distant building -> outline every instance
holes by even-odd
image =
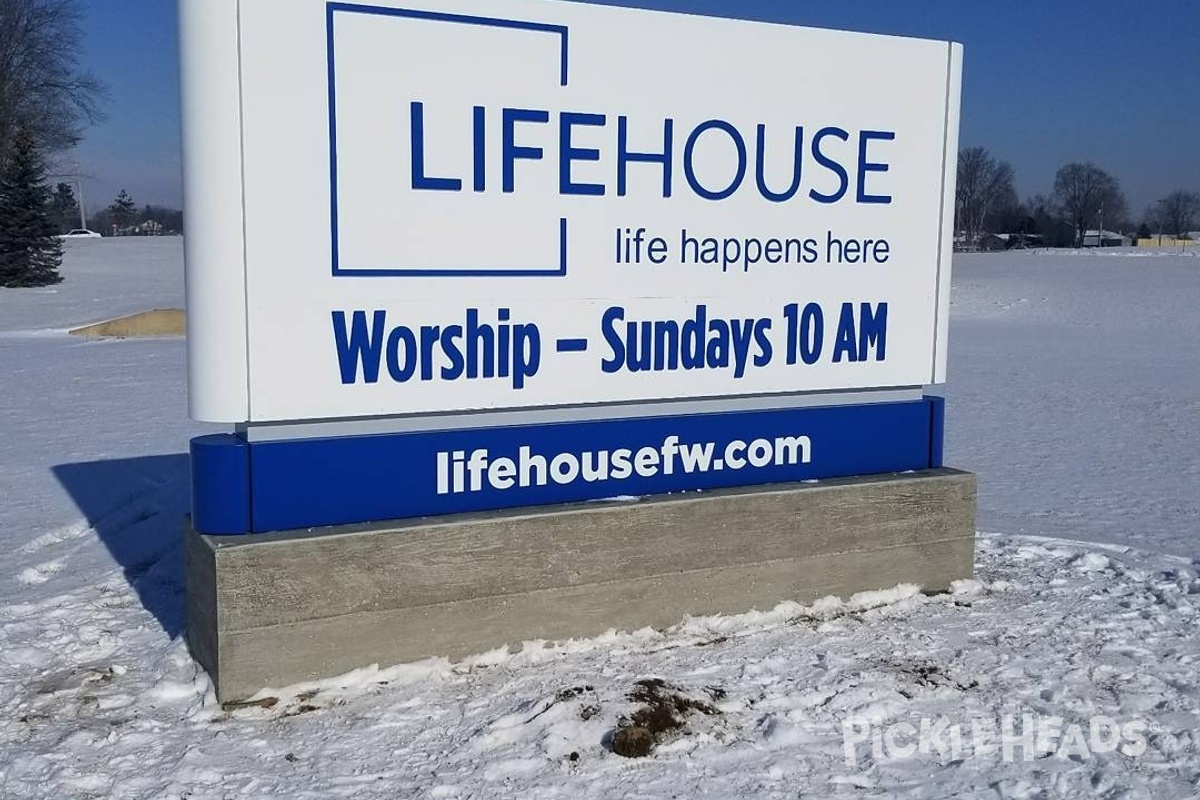
[[[1010,233],[992,234],[988,233],[980,237],[978,249],[984,251],[995,251],[1036,247],[1041,247],[1044,243],[1043,237],[1039,234],[1019,233]]]
[[[1008,249],[1008,238],[1007,234],[996,234],[986,233],[979,237],[977,245],[977,250],[990,252]]]
[[[164,229],[162,224],[156,220],[148,220],[144,222],[120,227],[115,224],[111,226],[111,236],[158,236],[163,235]]]
[[[1087,230],[1084,234],[1082,242],[1082,246],[1086,248],[1091,247],[1112,247],[1131,246],[1131,242],[1130,238],[1118,233],[1106,230],[1102,231],[1098,230]]]
[[[1137,239],[1136,243],[1138,247],[1200,248],[1200,232],[1189,232],[1186,238],[1178,238],[1167,235],[1156,235]]]

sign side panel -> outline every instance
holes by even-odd
[[[932,382],[937,385],[947,381],[948,336],[950,309],[957,166],[962,85],[963,45],[952,42],[949,46],[947,82],[947,104],[943,180],[943,193],[938,294],[937,305],[935,358]]]
[[[248,419],[248,364],[243,203],[238,0],[179,0],[182,141],[187,234],[185,241],[189,411],[194,420],[206,422],[240,422]]]

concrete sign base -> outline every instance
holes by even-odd
[[[628,502],[616,501],[426,518],[371,525],[237,536],[208,536],[186,529],[187,637],[193,654],[214,680],[219,701],[243,699],[264,688],[329,677],[372,664],[389,665],[439,656],[458,658],[525,640],[592,636],[611,628],[670,627],[685,616],[767,609],[784,600],[808,601],[912,582],[934,592],[973,574],[977,482],[971,473],[942,468],[907,473],[681,494]]]

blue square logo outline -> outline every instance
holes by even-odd
[[[550,33],[560,36],[560,86],[567,87],[569,75],[569,32],[567,27],[543,23],[453,14],[422,10],[392,8],[331,1],[326,7],[327,51],[327,70],[329,114],[331,236],[331,253],[332,273],[333,277],[565,277],[567,273],[568,249],[568,222],[565,217],[559,218],[559,264],[555,267],[541,267],[493,269],[467,267],[432,269],[410,268],[346,268],[340,264],[340,244],[338,220],[338,190],[336,92],[335,16],[339,13],[352,13],[426,20],[431,21]]]

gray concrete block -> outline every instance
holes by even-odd
[[[668,627],[687,614],[736,613],[790,599],[802,601],[913,582],[935,591],[973,573],[975,476],[955,470],[940,469],[895,475],[735,489],[652,498],[637,502],[593,503],[400,521],[387,524],[248,536],[209,537],[187,530],[188,641],[196,658],[211,673],[221,700],[244,698],[261,688],[330,676],[374,663],[387,665],[436,656],[457,658],[523,640],[592,636],[611,628]]]

